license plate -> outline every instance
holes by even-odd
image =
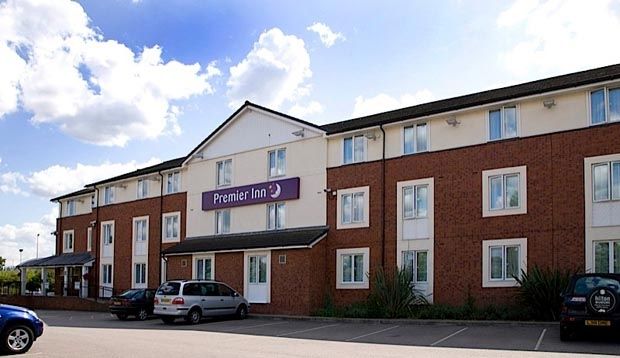
[[[171,301],[171,299],[167,298],[162,298],[161,301],[161,303],[165,304],[169,304]]]
[[[585,323],[586,326],[593,326],[606,327],[611,326],[611,321],[607,320],[586,320]]]
[[[112,304],[117,305],[121,305],[121,302],[115,302]]]

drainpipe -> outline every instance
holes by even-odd
[[[162,285],[162,260],[163,256],[162,247],[164,225],[163,220],[163,189],[164,177],[160,170],[158,174],[160,177],[160,204],[159,206],[160,210],[159,214],[160,226],[159,234],[160,234],[159,244],[159,248],[160,258],[158,265],[159,265],[159,280]],[[167,269],[167,264],[166,267]]]
[[[96,211],[95,224],[93,230],[93,236],[95,248],[91,248],[95,253],[95,261],[97,264],[93,271],[97,274],[93,281],[97,283],[93,286],[95,286],[97,290],[95,297],[99,297],[99,284],[100,286],[99,277],[100,257],[99,253],[100,247],[100,234],[98,229],[99,227],[99,190],[95,185],[95,213]]]
[[[385,165],[385,152],[386,144],[385,131],[382,124],[379,127],[382,133],[382,150],[381,173],[382,171],[381,180],[382,195],[381,198],[381,242],[382,246],[381,255],[381,264],[385,270],[385,239],[386,233],[385,226],[385,196],[386,198],[385,187],[386,176]]]

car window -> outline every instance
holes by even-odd
[[[158,288],[157,293],[159,295],[178,295],[180,290],[181,284],[178,282],[165,282]]]
[[[199,283],[186,283],[183,288],[183,295],[188,296],[203,296],[204,294],[204,290],[201,284]]]
[[[206,293],[205,295],[208,296],[219,296],[219,293],[217,285],[213,283],[203,283]]]
[[[138,298],[139,298],[139,294],[141,293],[141,290],[129,289],[131,290],[127,290],[120,294],[119,297],[127,299]]]
[[[582,277],[576,280],[573,291],[573,295],[587,295],[591,292],[596,288],[604,287],[608,288],[617,293],[620,293],[620,282],[615,279],[597,276],[588,276],[586,277]]]
[[[232,295],[234,291],[230,288],[227,286],[223,284],[219,284],[219,290],[220,296],[232,296]]]
[[[154,292],[149,290],[145,292],[146,294],[146,299],[149,300],[153,299],[154,293]]]

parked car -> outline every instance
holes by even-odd
[[[171,323],[177,318],[183,317],[189,323],[196,324],[200,322],[203,317],[207,317],[234,315],[240,319],[246,318],[250,306],[247,300],[226,284],[216,281],[194,280],[174,280],[163,283],[156,292],[154,313],[161,318],[164,323]]]
[[[18,354],[27,352],[31,347],[35,340],[42,335],[44,327],[43,321],[41,321],[35,312],[26,308],[15,306],[0,304],[0,351],[9,354]]]
[[[148,316],[153,314],[154,304],[155,289],[129,289],[117,296],[113,296],[110,300],[109,308],[109,312],[117,316],[119,320],[126,320],[128,316],[134,316],[140,320],[144,320],[148,318]]]
[[[579,274],[573,276],[568,286],[562,295],[563,301],[560,318],[560,337],[563,341],[572,339],[577,332],[587,329],[595,330],[610,329],[620,329],[620,274]]]

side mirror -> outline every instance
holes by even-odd
[[[240,296],[239,293],[235,292],[233,292],[232,295],[232,297],[239,297]]]

